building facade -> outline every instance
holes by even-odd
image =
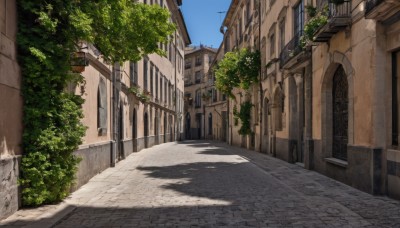
[[[208,84],[208,79],[207,75],[209,72],[211,63],[214,61],[216,53],[215,49],[207,47],[201,45],[200,47],[188,47],[185,51],[185,74],[184,78],[185,92],[185,111],[184,109],[185,117],[185,139],[199,139],[212,138],[213,136],[206,128],[206,121],[205,106],[214,100],[214,96],[217,96],[216,90],[212,88],[206,88]]]
[[[101,60],[101,53],[92,45],[86,43],[89,65],[82,74],[85,79],[85,85],[79,85],[72,88],[79,94],[86,100],[83,106],[84,114],[83,124],[88,127],[84,142],[74,154],[83,158],[78,168],[76,189],[88,182],[90,178],[133,153],[162,143],[181,140],[183,136],[183,126],[184,62],[184,48],[191,43],[180,9],[181,1],[172,0],[158,1],[143,1],[143,4],[158,4],[171,12],[171,21],[176,24],[177,28],[168,44],[158,44],[166,53],[165,57],[154,54],[149,55],[137,62],[126,62],[122,64],[109,65]]]
[[[399,33],[400,13],[398,1],[382,0],[360,0],[332,2],[321,0],[245,1],[233,0],[223,24],[225,52],[246,47],[261,51],[261,85],[255,85],[250,91],[234,90],[236,99],[229,99],[229,140],[231,144],[257,150],[316,171],[371,194],[385,194],[399,198],[400,188],[398,137],[398,85]],[[238,135],[233,116],[233,111],[243,100],[250,101],[254,106],[251,118],[254,135],[245,137]],[[305,31],[310,32],[310,21],[321,15],[326,16],[326,22],[316,27],[312,34],[312,40],[304,42]]]
[[[4,218],[17,210],[19,206],[18,186],[17,181],[19,174],[19,166],[22,153],[22,147],[21,149],[23,126],[22,120],[23,112],[23,101],[21,91],[21,78],[20,69],[17,60],[17,47],[16,43],[17,27],[17,18],[16,1],[1,1],[0,4],[0,92],[0,177],[1,181],[0,184],[0,219]]]
[[[128,62],[112,65],[103,60],[101,53],[96,47],[89,43],[82,42],[80,52],[85,52],[85,57],[89,64],[81,74],[84,78],[84,82],[80,84],[69,84],[66,90],[80,95],[86,101],[82,106],[84,117],[81,122],[88,128],[79,149],[73,153],[82,159],[78,166],[76,181],[72,191],[87,183],[92,177],[133,153],[159,144],[183,139],[184,135],[184,48],[191,43],[180,8],[182,1],[178,0],[161,0],[147,1],[139,1],[144,4],[157,4],[169,10],[171,14],[171,22],[175,23],[177,29],[170,38],[170,43],[158,45],[167,54],[163,57],[156,54],[149,55],[137,62]],[[0,64],[0,135],[1,139],[0,154],[0,190],[0,219],[4,218],[18,210],[20,198],[17,180],[19,176],[19,162],[22,154],[21,143],[23,126],[22,122],[23,102],[20,90],[21,84],[21,77],[16,54],[17,47],[16,42],[17,20],[16,1],[0,1],[0,29],[1,33]]]

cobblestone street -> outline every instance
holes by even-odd
[[[224,144],[201,141],[191,141],[178,144],[174,143],[163,144],[134,154],[118,164],[93,178],[90,182],[74,193],[62,204],[43,207],[38,209],[22,210],[0,223],[0,226],[11,227],[145,227],[357,227],[400,227],[400,202],[389,198],[373,196],[359,191],[314,172],[306,170],[296,165],[290,164],[262,154],[228,146]]]

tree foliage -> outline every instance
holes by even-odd
[[[86,129],[81,122],[83,115],[82,109],[83,99],[79,96],[65,90],[67,84],[72,82],[76,83],[83,81],[82,75],[71,73],[70,58],[71,54],[77,50],[79,41],[87,41],[93,43],[102,53],[105,59],[111,62],[137,61],[144,55],[151,53],[165,54],[159,48],[158,43],[165,43],[176,27],[168,22],[169,15],[168,11],[158,6],[145,5],[128,0],[73,0],[69,1],[59,0],[46,1],[20,0],[18,4],[18,51],[23,80],[22,85],[22,91],[24,98],[24,123],[23,144],[24,154],[21,165],[21,177],[19,181],[22,187],[22,204],[35,206],[60,201],[67,195],[74,179],[79,159],[72,154],[82,142]]]
[[[260,51],[255,51],[253,52],[249,50],[245,49],[240,49],[242,50],[231,52],[227,52],[222,60],[218,64],[214,70],[216,78],[216,86],[218,90],[228,95],[232,98],[235,98],[231,91],[235,88],[249,89],[252,84],[258,82],[258,77],[261,65],[260,62]]]

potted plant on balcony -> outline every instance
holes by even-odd
[[[211,92],[205,92],[207,93],[203,93],[202,96],[203,100],[208,101],[211,97]]]

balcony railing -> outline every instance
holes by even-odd
[[[337,5],[333,3],[329,3],[328,6],[329,10],[328,19],[328,23],[317,30],[314,41],[317,42],[325,42],[329,41],[332,37],[334,35],[344,28],[350,25],[351,23],[351,0],[347,0],[343,3]]]
[[[303,51],[303,49],[300,44],[300,38],[303,34],[303,32],[302,31],[293,37],[293,38],[283,49],[281,52],[280,57],[280,67],[283,68],[290,60],[301,52]]]
[[[394,22],[395,21],[399,14],[400,10],[400,1],[396,0],[366,0],[365,9],[365,15],[367,19],[374,19],[380,21],[386,22],[391,20],[393,18]]]
[[[365,8],[366,6],[365,10],[366,14],[370,13],[373,9],[385,1],[383,0],[367,0],[366,3]]]

